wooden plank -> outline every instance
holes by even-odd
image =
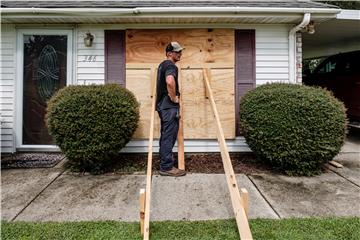
[[[157,67],[165,58],[165,45],[172,41],[178,41],[185,49],[182,56],[180,69],[182,74],[182,97],[183,137],[186,139],[207,139],[216,138],[216,129],[211,119],[211,106],[203,97],[203,91],[202,68],[211,68],[212,75],[216,77],[216,82],[210,83],[214,93],[215,101],[220,101],[218,106],[221,121],[224,127],[224,134],[227,139],[233,139],[235,136],[235,98],[234,94],[235,90],[234,86],[235,44],[234,39],[235,31],[232,29],[138,29],[136,30],[126,30],[126,87],[132,90],[140,103],[140,123],[134,135],[134,139],[147,139],[147,132],[149,128],[149,113],[151,105],[148,100],[148,95],[151,94],[151,87],[148,80],[146,80],[151,68]],[[159,118],[155,117],[155,129],[154,137],[158,139],[160,130]]]
[[[133,92],[137,99],[140,103],[139,112],[140,110],[140,118],[138,126],[133,136],[133,139],[147,139],[149,135],[148,135],[150,127],[150,119],[151,115],[149,113],[151,110],[151,99],[153,86],[156,83],[152,83],[151,73],[150,69],[127,69],[126,73],[127,77],[126,81],[126,87]],[[157,114],[155,114],[154,138],[159,138],[160,129],[160,125],[159,118]]]
[[[234,29],[144,29],[133,29],[126,31],[126,59],[127,63],[151,63],[158,64],[164,60],[165,52],[165,48],[168,43],[172,41],[178,41],[185,49],[182,56],[181,62],[183,66],[191,66],[200,63],[230,63],[233,67],[234,61]]]
[[[145,210],[144,223],[144,240],[148,240],[149,239],[150,231],[150,211],[151,191],[152,169],[152,160],[153,144],[154,122],[155,113],[156,91],[156,84],[153,84],[152,103],[151,113],[150,124],[149,140],[148,153],[147,171],[146,186]],[[151,71],[152,81],[156,81],[157,77],[157,68],[153,69],[152,68]]]
[[[241,194],[240,195],[242,200],[242,204],[244,207],[246,215],[248,218],[249,200],[249,196],[248,192],[245,188],[241,188],[240,190]]]
[[[203,69],[205,87],[208,89],[209,97],[209,101],[210,101],[216,123],[218,140],[220,147],[222,159],[228,187],[230,192],[230,195],[235,216],[240,236],[241,239],[252,239],[252,235],[250,229],[248,221],[239,191],[236,180],[235,174],[233,170],[232,165],[226,143],[219,116],[216,106],[211,88],[209,83],[210,75],[210,69]]]
[[[183,114],[184,108],[183,110],[182,96],[180,96],[180,103],[179,101],[180,106],[180,110],[179,129],[177,138],[178,148],[178,168],[182,170],[185,170],[185,166],[184,149],[184,143],[183,118]],[[180,93],[182,93],[182,81],[181,68],[181,64],[179,67],[178,80],[178,82],[180,90]]]
[[[329,160],[329,164],[337,168],[343,168],[343,165],[335,161],[331,160],[330,162]]]
[[[184,139],[216,139],[216,129],[212,119],[212,112],[210,104],[205,98],[203,78],[202,70],[196,69],[185,69],[181,67],[181,90],[182,110]],[[223,130],[226,138],[231,139],[235,137],[235,124],[234,69],[212,69],[211,73],[215,80],[211,84],[211,86],[218,109],[222,125],[224,126]],[[126,82],[127,88],[133,92],[140,103],[140,120],[139,125],[133,136],[134,139],[147,139],[150,120],[151,102],[151,92],[150,69],[127,69],[126,73],[127,77]],[[160,121],[157,113],[155,119],[154,134],[154,138],[158,138],[160,134]]]
[[[216,127],[213,122],[211,105],[205,97],[204,84],[202,70],[196,70],[182,70],[182,83],[183,81],[182,93],[184,109],[184,139],[216,139]],[[211,87],[213,90],[214,98],[218,105],[221,123],[224,127],[223,131],[227,139],[231,139],[235,137],[235,121],[234,74],[234,70],[222,69],[212,69],[211,72],[216,79],[211,82]]]
[[[205,92],[205,98],[208,99],[209,97],[209,93],[207,88],[206,87],[204,88]],[[209,68],[206,68],[206,72],[207,71],[209,76],[210,76],[210,72]],[[211,85],[211,78],[209,78],[208,80],[209,82],[210,87]],[[206,77],[204,75],[203,73],[203,77]]]
[[[145,210],[145,197],[146,197],[145,193],[145,189],[140,189],[140,224],[141,234],[144,235],[144,226]]]
[[[230,63],[224,63],[218,62],[220,63],[208,63],[188,64],[181,64],[181,68],[180,66],[179,69],[197,69],[202,70],[203,68],[220,69],[234,69],[234,64]],[[158,66],[160,62],[158,63],[126,63],[126,69],[137,69],[141,70],[145,69],[149,69],[153,68],[158,67]]]

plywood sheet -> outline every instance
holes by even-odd
[[[147,139],[149,135],[151,106],[151,84],[150,67],[156,66],[165,59],[164,49],[167,43],[171,41],[177,41],[186,48],[180,61],[182,69],[182,85],[181,90],[183,103],[184,139],[203,139],[216,138],[216,130],[213,116],[209,100],[205,98],[205,86],[203,81],[202,68],[205,64],[211,64],[212,70],[211,69],[212,80],[211,85],[223,128],[225,138],[235,138],[235,126],[234,67],[234,32],[230,29],[216,29],[212,30],[204,29],[181,29],[179,30],[128,30],[126,33],[126,58],[128,66],[133,66],[126,69],[126,87],[134,93],[140,103],[140,121],[139,126],[135,133],[134,138],[138,138]],[[158,138],[160,134],[160,120],[156,113],[155,124],[155,130],[154,137]]]
[[[126,85],[127,89],[128,89],[134,93],[137,99],[140,104],[140,116],[139,125],[133,136],[134,139],[148,138],[149,134],[150,125],[151,105],[151,73],[150,69],[126,69]],[[160,127],[160,123],[159,119],[158,114],[155,114],[154,138],[159,138]]]
[[[195,138],[199,139],[216,138],[216,130],[209,100],[205,98],[205,88],[203,80],[202,70],[194,70],[190,69],[182,71],[183,80],[182,93],[184,109],[184,135],[185,139],[191,139]],[[235,135],[235,108],[234,104],[235,100],[234,95],[234,71],[230,69],[212,69],[211,72],[214,81],[210,83],[213,91],[215,100],[219,113],[224,132],[226,138],[233,138]]]
[[[172,41],[178,41],[184,48],[181,64],[185,67],[203,63],[234,63],[234,30],[230,29],[177,29],[173,30],[128,30],[126,34],[126,63],[159,63],[165,59],[165,52],[164,50],[167,44]]]

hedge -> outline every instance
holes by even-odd
[[[68,159],[68,164],[74,169],[83,171],[98,172],[106,166],[117,156],[119,152],[130,140],[138,125],[139,117],[139,105],[133,93],[126,89],[118,85],[112,84],[107,85],[69,86],[60,90],[52,97],[48,103],[46,119],[50,135],[52,136],[56,143],[65,154]]]
[[[344,104],[338,100],[328,91],[324,89],[292,84],[278,83],[273,83],[260,86],[250,91],[240,99],[240,131],[244,136],[248,145],[256,155],[259,160],[269,164],[276,168],[281,170],[290,175],[313,175],[319,173],[323,164],[331,160],[334,156],[338,154],[345,140],[347,119]]]

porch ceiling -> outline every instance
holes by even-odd
[[[315,33],[311,34],[303,33],[303,58],[310,58],[326,56],[349,51],[360,50],[360,10],[344,10],[339,14],[337,15],[336,19],[334,19],[315,25]]]

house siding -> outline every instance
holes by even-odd
[[[290,25],[244,25],[236,29],[255,29],[256,63],[256,84],[257,86],[270,82],[289,82],[289,76],[288,69],[289,65],[288,44],[288,32],[291,26]],[[11,152],[15,150],[15,110],[16,58],[16,30],[14,25],[6,24],[2,24],[1,35],[1,88],[0,92],[1,118],[1,152]],[[121,25],[108,25],[78,25],[75,29],[75,44],[74,51],[75,65],[74,69],[75,75],[74,84],[105,84],[105,40],[104,29],[121,29]],[[133,151],[146,152],[147,148],[146,139],[139,141],[133,141],[122,151]],[[233,150],[247,148],[245,143],[242,137],[227,142],[233,146]],[[95,39],[92,47],[84,47],[84,38],[88,30],[94,35]],[[194,151],[201,150],[206,151],[207,148],[202,147],[212,140],[205,140],[196,143],[196,149],[192,146],[184,149],[187,151]]]
[[[268,82],[289,82],[289,62],[288,39],[288,33],[291,28],[286,25],[274,25],[270,26],[260,26],[255,28],[256,30],[255,45],[256,43],[256,85],[258,86],[264,84]]]
[[[248,25],[240,27],[243,29],[255,29],[256,37],[255,36],[256,54],[256,86],[271,82],[289,82],[289,63],[288,40],[288,33],[291,28],[287,25],[269,25],[265,26],[255,25]],[[103,26],[98,26],[80,25],[77,30],[77,78],[76,80],[78,84],[101,84],[105,83],[105,58],[104,54],[105,50],[105,37],[104,30],[114,28],[114,25],[108,28]],[[85,47],[83,41],[87,31],[90,31],[95,37],[93,47]],[[96,56],[95,61],[89,60],[89,56]]]
[[[75,55],[76,59],[76,77],[75,82],[80,85],[103,84],[105,83],[105,58],[104,54],[105,40],[104,28],[98,28],[83,26],[79,26],[76,30],[76,47],[77,51]],[[92,47],[86,47],[84,44],[84,38],[87,32],[91,32],[94,36],[94,41]]]
[[[1,25],[1,42],[0,46],[1,52],[0,61],[1,65],[0,67],[1,71],[0,94],[0,108],[1,116],[0,114],[1,124],[1,152],[14,152],[14,140],[15,136],[14,131],[14,127],[15,93],[15,78],[16,68],[15,70],[16,62],[15,52],[16,42],[16,31],[14,25]]]

